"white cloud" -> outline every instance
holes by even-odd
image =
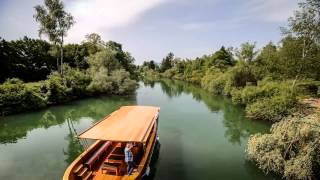
[[[248,10],[248,14],[250,14],[253,20],[254,19],[258,19],[270,22],[282,22],[286,21],[289,17],[293,15],[293,11],[297,8],[298,0],[248,0],[245,5],[247,10]]]
[[[70,1],[66,3],[66,7],[69,12],[74,16],[76,23],[69,32],[69,37],[68,35],[67,41],[72,42],[78,42],[82,40],[86,34],[93,32],[101,34],[104,39],[110,38],[108,33],[114,28],[126,26],[138,20],[141,15],[146,11],[151,9],[156,6],[165,1],[166,0],[79,0],[75,1]]]
[[[242,17],[238,17],[226,19],[222,19],[209,21],[202,21],[185,23],[179,26],[179,28],[185,31],[206,31],[210,30],[210,31],[214,30],[215,31],[219,31],[234,30],[242,26],[244,24],[242,23],[246,21],[249,19],[248,16],[244,16]]]

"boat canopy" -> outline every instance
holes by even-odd
[[[144,106],[122,106],[121,108],[111,114],[95,124],[91,127],[86,130],[79,135],[80,138],[100,140],[105,140],[119,142],[140,142],[144,143],[147,141],[148,135],[151,131],[153,124],[155,123],[159,113],[160,107]]]

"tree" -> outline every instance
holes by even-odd
[[[76,67],[80,69],[87,69],[89,65],[88,64],[88,58],[86,58],[90,55],[89,50],[90,52],[90,48],[84,44],[68,44],[63,47],[64,49],[64,62],[70,66],[72,67]]]
[[[232,57],[232,54],[226,50],[224,46],[222,46],[219,51],[216,51],[212,56],[208,57],[208,61],[206,62],[207,68],[211,68],[209,67],[213,66],[220,69],[221,70],[225,70],[229,67],[235,64],[235,63]]]
[[[82,45],[86,47],[88,50],[89,55],[92,55],[104,48],[104,44],[105,44],[103,40],[102,40],[100,35],[96,33],[90,33],[92,34],[87,34],[85,37],[85,41],[82,42]]]
[[[171,68],[172,68],[172,63],[174,58],[174,54],[171,52],[169,53],[168,54],[162,61],[161,64],[160,71],[163,72]]]
[[[258,52],[256,50],[255,52],[256,43],[251,44],[250,42],[248,42],[241,44],[240,49],[241,50],[237,50],[236,55],[237,56],[239,60],[243,60],[244,61],[249,62],[253,61],[254,57],[256,56]]]
[[[14,77],[22,79],[26,82],[44,80],[51,71],[55,70],[54,57],[50,55],[49,51],[51,46],[48,42],[41,40],[37,39],[33,39],[25,37],[19,40],[11,41],[0,40],[0,81],[4,81],[5,79]]]
[[[156,66],[155,62],[152,60],[151,59],[149,66],[150,69],[155,70]]]
[[[320,34],[320,0],[306,0],[306,1],[299,3],[299,10],[295,12],[294,16],[289,18],[289,29],[283,29],[284,34],[296,36],[302,42],[302,46],[301,59],[302,63],[299,63],[299,69],[296,73],[295,81],[293,83],[292,87],[294,87],[296,81],[301,75],[305,68],[306,62],[305,64],[306,59],[307,59],[319,52]],[[318,52],[314,53],[314,49],[317,49]],[[318,58],[316,57],[311,57],[312,58]]]
[[[103,44],[103,42],[100,35],[96,33],[90,33],[92,34],[88,34],[84,37],[86,38],[86,42],[89,42],[93,44],[98,46],[99,45]]]
[[[63,62],[63,48],[64,38],[67,34],[67,32],[71,27],[74,23],[74,22],[73,18],[71,14],[64,11],[64,7],[63,3],[59,0],[44,0],[44,6],[39,5],[35,6],[36,13],[34,16],[35,20],[40,23],[39,34],[40,36],[44,34],[48,36],[49,40],[55,44],[53,45],[59,44],[60,48],[60,66],[62,66]],[[61,72],[60,72],[63,76],[63,68],[60,68]],[[59,69],[59,63],[57,60],[57,65]]]
[[[263,47],[261,51],[257,57],[255,62],[254,63],[254,68],[255,74],[258,79],[262,79],[267,76],[271,76],[275,78],[277,78],[281,77],[279,76],[284,74],[282,67],[282,62],[280,61],[279,54],[277,47],[271,42],[270,42],[264,47]]]
[[[156,68],[156,63],[152,60],[148,61],[144,61],[142,65],[143,67],[147,67],[149,69],[155,70]]]

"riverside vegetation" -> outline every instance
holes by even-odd
[[[64,4],[59,0],[44,0],[44,6],[36,5],[34,18],[39,24],[39,35],[46,35],[51,43],[42,40],[25,37],[19,40],[6,41],[0,37],[0,82],[4,82],[0,86],[0,115],[5,115],[29,110],[33,110],[56,104],[64,103],[79,98],[101,94],[118,95],[125,95],[134,92],[137,86],[137,81],[136,67],[134,64],[134,59],[128,52],[124,52],[121,44],[113,41],[104,42],[98,34],[94,33],[88,34],[83,42],[79,44],[70,44],[64,45],[64,38],[74,22],[72,15],[64,11]]]
[[[258,51],[255,43],[246,42],[236,49],[223,47],[211,55],[207,55],[194,59],[187,59],[175,58],[173,53],[169,53],[159,65],[152,60],[144,62],[140,69],[142,76],[149,79],[169,78],[191,82],[199,85],[213,94],[221,94],[231,97],[233,102],[245,106],[246,115],[253,119],[270,121],[274,123],[269,134],[257,134],[250,137],[248,142],[247,151],[248,159],[254,161],[266,173],[274,173],[288,179],[310,179],[320,177],[320,124],[319,109],[311,108],[301,101],[307,98],[319,98],[320,94],[320,21],[319,17],[320,11],[320,2],[316,0],[305,0],[299,4],[299,10],[295,11],[295,15],[289,19],[288,28],[281,28],[284,36],[278,45],[271,42]]]
[[[30,110],[34,110],[51,105],[65,103],[75,99],[102,94],[117,95],[126,95],[134,92],[137,86],[136,77],[134,70],[133,58],[128,54],[122,51],[120,44],[112,42],[112,44],[118,44],[117,49],[112,48],[106,42],[106,46],[101,46],[98,51],[86,57],[84,56],[81,63],[87,63],[86,68],[79,67],[67,62],[63,64],[64,73],[63,75],[45,65],[39,67],[44,69],[42,76],[38,76],[40,81],[32,82],[28,82],[34,77],[22,75],[24,70],[17,70],[25,68],[25,71],[33,71],[37,73],[36,67],[32,66],[34,60],[32,55],[25,57],[19,57],[14,61],[20,61],[20,63],[10,61],[13,56],[8,56],[2,60],[8,60],[9,65],[0,67],[13,72],[20,72],[21,76],[19,74],[13,75],[7,79],[4,83],[0,85],[0,114],[5,115]],[[10,50],[10,53],[23,53],[28,54],[29,48],[25,49],[16,48],[1,50],[3,56]],[[8,42],[2,40],[1,43],[12,44],[16,41]],[[29,64],[25,60],[30,61],[31,67],[36,69],[29,70]],[[127,64],[130,69],[125,70]],[[75,52],[76,55],[82,51]],[[77,47],[82,45],[73,45]],[[38,62],[41,63],[46,64],[46,62]],[[120,62],[126,63],[125,65]]]

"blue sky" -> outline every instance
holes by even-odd
[[[64,0],[66,10],[72,13],[76,20],[76,24],[70,31],[67,38],[67,42],[81,42],[86,34],[93,32],[100,34],[104,40],[113,40],[122,43],[125,50],[129,51],[136,58],[136,63],[140,64],[145,60],[154,60],[158,62],[171,50],[176,56],[184,58],[192,58],[212,53],[223,45],[236,47],[245,41],[256,42],[259,48],[270,41],[277,43],[281,37],[279,26],[286,26],[288,17],[292,16],[294,11],[297,7],[298,0]],[[6,39],[17,39],[26,35],[30,37],[37,37],[37,25],[32,16],[35,13],[33,7],[38,4],[42,4],[43,0],[0,0],[0,36]]]

